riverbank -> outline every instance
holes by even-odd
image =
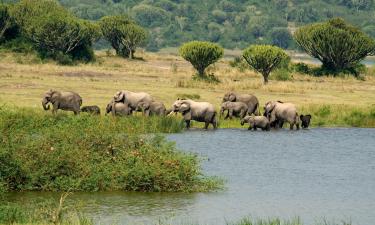
[[[221,180],[203,175],[200,166],[200,159],[195,155],[177,150],[175,146],[157,133],[174,133],[182,130],[181,122],[175,118],[167,117],[152,117],[148,118],[135,116],[126,118],[100,117],[86,115],[76,116],[61,114],[55,116],[34,109],[24,108],[18,108],[10,109],[4,107],[0,109],[0,169],[0,191],[108,191],[113,190],[151,192],[194,192],[209,191],[221,187]]]
[[[128,60],[117,57],[109,52],[96,52],[97,61],[93,63],[70,66],[61,66],[49,61],[43,62],[35,56],[7,52],[3,50],[0,53],[0,105],[30,107],[42,110],[40,102],[43,94],[51,88],[62,90],[70,90],[78,92],[83,97],[83,105],[99,105],[103,110],[116,91],[124,89],[134,91],[146,91],[152,95],[158,100],[163,101],[168,109],[177,98],[191,98],[198,101],[207,101],[212,103],[219,109],[224,92],[235,90],[240,93],[251,93],[257,96],[261,105],[270,100],[279,100],[295,103],[299,109],[300,114],[313,114],[312,126],[344,126],[375,127],[374,105],[375,93],[375,74],[373,68],[369,68],[360,80],[350,76],[334,77],[315,77],[295,73],[291,74],[291,80],[285,81],[271,80],[267,86],[263,85],[261,76],[249,70],[242,71],[229,65],[229,59],[223,59],[208,69],[208,73],[214,73],[222,82],[217,84],[194,81],[190,78],[194,72],[192,66],[178,56],[166,54],[138,52],[137,55],[144,60]],[[240,127],[239,122],[222,122],[222,127]],[[354,121],[350,118],[354,116]],[[201,127],[200,123],[197,127]]]

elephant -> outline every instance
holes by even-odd
[[[107,104],[106,109],[106,115],[110,113],[112,113],[113,116],[127,116],[132,115],[132,110],[129,106],[128,104],[121,103],[117,103],[112,100],[111,102]]]
[[[132,110],[133,111],[142,111],[138,108],[138,104],[141,102],[142,102],[150,104],[154,101],[153,97],[147,93],[143,92],[132,92],[124,90],[120,91],[118,91],[114,96],[114,102],[121,102],[128,105]],[[147,109],[145,113],[149,113]]]
[[[241,102],[232,102],[228,101],[221,104],[220,115],[221,116],[223,115],[225,111],[229,111],[228,112],[224,119],[226,119],[229,117],[231,120],[233,116],[243,118],[247,115],[248,110],[248,106],[245,103]]]
[[[259,115],[259,102],[256,96],[248,94],[240,94],[233,92],[229,92],[224,95],[222,103],[223,102],[228,102],[226,101],[235,102],[241,102],[245,103],[248,107],[248,112],[247,110],[248,115],[254,114],[255,115]]]
[[[293,130],[293,127],[296,126],[296,129],[299,130],[300,123],[300,119],[295,105],[291,103],[286,103],[278,101],[270,101],[265,104],[264,110],[265,108],[265,113],[267,116],[271,124],[275,122],[275,121],[279,121],[279,125],[281,123],[288,122],[290,125],[290,129]]]
[[[309,114],[307,115],[300,115],[301,124],[302,128],[307,129],[309,127],[312,116]]]
[[[212,124],[214,129],[218,128],[217,127],[217,124],[215,107],[210,103],[206,102],[197,102],[189,99],[183,100],[179,100],[179,99],[172,104],[173,112],[178,112],[182,113],[184,120],[186,124],[186,128],[189,129],[190,127],[190,121],[193,120],[200,122],[205,122],[205,124],[204,129],[208,129],[209,124]]]
[[[249,123],[249,127],[248,130],[255,129],[253,130],[257,130],[257,128],[261,128],[264,131],[269,131],[270,129],[270,123],[267,117],[263,116],[245,116],[241,121],[241,123],[242,127],[245,123]]]
[[[144,102],[140,102],[138,105],[137,110],[139,110],[143,111],[146,116],[151,116],[153,115],[162,116],[166,115],[166,111],[167,111],[165,106],[162,102],[158,102],[154,101],[155,102],[148,103]]]
[[[271,123],[270,124],[270,128],[274,128],[276,129],[281,128],[283,127],[284,121],[280,119],[277,119]],[[266,118],[270,119],[270,115],[265,112],[264,112],[263,116],[268,117]]]
[[[79,114],[80,112],[80,108],[82,104],[82,99],[79,94],[78,94],[74,92],[62,92],[55,90],[50,89],[52,90],[50,90],[44,94],[42,101],[42,105],[45,111],[50,109],[50,106],[47,104],[50,103],[53,105],[52,113],[55,115],[58,109],[69,111],[73,111],[75,115]]]
[[[98,106],[94,105],[92,106],[85,106],[81,108],[81,112],[85,112],[89,113],[93,115],[100,115],[100,108]]]

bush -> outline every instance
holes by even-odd
[[[271,75],[270,79],[276,80],[279,81],[287,81],[292,79],[290,75],[290,73],[288,69],[282,68],[284,69],[278,69],[274,71]]]
[[[209,42],[196,41],[192,41],[184,44],[180,49],[180,54],[185,60],[189,61],[198,72],[198,77],[202,78],[207,77],[205,74],[205,69],[210,65],[216,62],[223,56],[224,52],[223,48],[216,44]]]
[[[275,69],[279,67],[283,64],[290,61],[290,57],[280,48],[275,46],[265,45],[253,45],[243,51],[243,56],[246,61],[253,69],[262,74],[264,79],[264,83],[267,84],[270,73]]]
[[[336,18],[324,23],[317,23],[299,28],[294,35],[296,41],[301,48],[305,50],[308,54],[322,62],[322,70],[335,75],[345,71],[349,72],[353,71],[356,75],[355,69],[365,57],[375,52],[375,41],[361,31],[357,28],[344,22],[344,20]]]
[[[202,175],[197,156],[179,151],[161,135],[155,135],[150,133],[160,133],[177,132],[181,130],[183,125],[180,121],[172,117],[130,117],[124,118],[102,117],[93,117],[88,115],[68,116],[62,113],[55,116],[34,110],[22,109],[8,110],[3,108],[0,112],[0,173],[0,183],[4,182],[8,190],[68,191],[96,191],[113,190],[136,191],[205,191],[218,187],[217,180]]]
[[[305,74],[311,74],[311,68],[307,64],[299,62],[300,63],[296,63],[292,65],[292,70],[298,73]]]
[[[133,58],[136,48],[145,43],[146,38],[147,36],[146,32],[143,28],[139,26],[133,21],[126,16],[105,16],[100,21],[100,26],[103,34],[107,41],[109,41],[114,49],[116,50],[116,54],[125,57]]]

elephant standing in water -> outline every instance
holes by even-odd
[[[217,124],[215,107],[210,103],[206,102],[196,102],[192,100],[178,100],[176,101],[175,101],[172,107],[173,108],[173,112],[179,112],[183,114],[184,120],[186,123],[186,128],[189,129],[190,127],[190,121],[193,120],[200,122],[205,122],[205,126],[204,129],[208,128],[209,124],[212,124],[215,130],[217,128]]]
[[[132,111],[141,111],[141,110],[138,106],[141,102],[148,103],[146,104],[151,104],[154,100],[152,96],[147,93],[143,92],[132,92],[124,90],[120,91],[118,91],[114,96],[114,103],[123,103],[127,105],[131,108]],[[147,109],[145,113],[149,114],[149,109],[148,111]]]
[[[165,105],[161,102],[155,102],[157,101],[149,103],[144,102],[140,102],[137,109],[138,111],[140,110],[144,112],[145,116],[151,116],[153,115],[162,116],[166,115],[166,110],[167,112]]]
[[[50,109],[50,106],[47,104],[50,103],[53,105],[52,113],[55,115],[58,109],[69,111],[73,111],[75,115],[79,114],[80,112],[80,108],[82,104],[82,99],[79,94],[78,94],[74,92],[62,92],[54,90],[50,89],[52,90],[50,90],[44,94],[42,101],[42,105],[45,111]]]
[[[235,102],[241,102],[245,103],[248,107],[248,115],[254,114],[255,115],[259,115],[259,102],[256,96],[248,94],[240,94],[233,92],[229,92],[225,94],[223,98],[223,102],[228,102],[226,101]]]
[[[242,126],[246,123],[250,124],[248,130],[255,129],[253,130],[257,130],[257,128],[261,128],[264,131],[269,131],[270,129],[270,123],[267,117],[263,116],[247,116],[241,120],[241,124]]]
[[[275,122],[275,121],[279,121],[283,123],[287,121],[290,125],[290,129],[293,130],[293,127],[296,126],[296,129],[299,130],[300,123],[300,119],[298,115],[297,110],[295,105],[291,103],[286,103],[278,101],[271,101],[266,103],[264,108],[265,110],[265,114],[269,120],[271,124]]]

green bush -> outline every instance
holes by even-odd
[[[256,71],[262,74],[264,79],[264,83],[267,84],[270,73],[275,69],[279,67],[283,64],[289,64],[290,58],[281,48],[275,46],[265,45],[254,45],[249,47],[243,51],[243,56],[247,63]]]
[[[217,188],[219,184],[217,180],[202,175],[197,156],[179,151],[161,135],[156,135],[151,133],[161,133],[178,132],[183,128],[183,124],[178,120],[172,117],[128,117],[124,118],[102,117],[95,117],[87,115],[74,116],[61,113],[55,116],[48,113],[25,109],[1,109],[0,114],[0,150],[0,182],[4,183],[7,190],[69,191],[96,191],[113,190],[136,191],[167,191],[171,192],[184,191],[205,191]]]
[[[375,41],[361,31],[357,28],[347,23],[342,19],[336,18],[337,19],[332,19],[324,23],[317,23],[299,28],[294,35],[296,41],[301,48],[305,50],[308,54],[322,62],[322,73],[330,73],[335,75],[345,71],[357,75],[356,68],[364,58],[371,54],[374,54],[375,50]]]
[[[197,41],[193,41],[184,44],[179,50],[180,54],[185,60],[189,61],[198,72],[199,78],[206,77],[205,70],[208,66],[216,62],[223,56],[224,52],[223,48],[216,44],[209,42]]]
[[[304,64],[306,63],[298,62],[300,63],[296,63],[292,65],[292,70],[298,73],[305,74],[311,74],[312,70],[309,66],[310,65]]]
[[[139,26],[132,20],[126,16],[105,16],[100,21],[100,26],[103,34],[107,41],[109,41],[114,49],[116,50],[116,54],[125,57],[133,58],[136,48],[144,44],[146,40],[147,36],[146,32],[143,28]]]
[[[291,74],[290,76],[290,71],[288,69],[282,68],[280,69],[278,69],[271,73],[270,79],[276,80],[279,81],[287,81],[292,79]]]

